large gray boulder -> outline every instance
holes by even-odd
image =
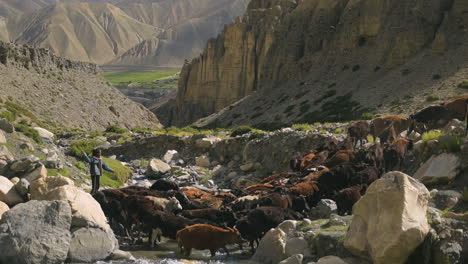
[[[353,254],[363,257],[370,255],[374,264],[403,264],[410,255],[424,240],[430,229],[426,216],[428,201],[430,196],[428,191],[424,185],[415,179],[403,173],[394,171],[386,174],[370,185],[366,193],[353,207],[353,219],[345,238],[344,245]]]
[[[118,243],[112,231],[107,230],[107,231],[100,228],[80,228],[72,231],[72,238],[69,249],[68,260],[73,263],[78,262],[78,263],[87,262],[85,263],[93,262],[104,259],[111,255],[118,247]]]
[[[15,130],[14,126],[8,121],[6,119],[0,118],[0,129],[8,133],[13,133]]]
[[[252,258],[252,261],[255,262],[265,264],[274,264],[278,263],[288,257],[287,256],[285,251],[286,243],[286,233],[277,227],[276,229],[270,229],[261,240],[259,245],[255,253]]]
[[[454,179],[458,174],[460,170],[461,166],[461,162],[460,157],[452,153],[444,153],[437,156],[433,156],[420,167],[416,172],[413,177],[417,179],[426,184],[446,183]]]
[[[71,237],[70,229],[72,216],[71,215],[71,209],[68,203],[63,201],[31,201],[27,203],[20,204],[3,214],[0,226],[0,263],[16,263],[20,264],[51,263],[63,263],[66,259],[70,245]]]
[[[171,169],[170,165],[159,159],[152,159],[149,163],[147,170],[147,176],[159,177],[165,174],[171,170]]]

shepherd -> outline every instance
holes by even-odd
[[[92,156],[90,159],[87,154],[87,153],[83,151],[84,156],[87,162],[89,163],[90,167],[90,173],[92,181],[92,187],[91,194],[95,194],[99,189],[100,185],[100,177],[102,176],[103,170],[103,169],[110,172],[114,172],[111,168],[106,165],[104,161],[101,157],[101,150],[99,149],[94,149],[92,152]]]

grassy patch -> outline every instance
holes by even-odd
[[[16,117],[13,113],[6,111],[1,113],[0,114],[0,118],[3,118],[10,122],[14,122],[16,118]]]
[[[79,158],[84,158],[83,151],[90,155],[92,154],[92,150],[96,148],[99,144],[100,143],[96,140],[81,140],[73,142],[72,141],[70,148],[70,155],[72,155]]]
[[[37,131],[29,126],[22,124],[15,124],[14,126],[16,130],[17,131],[22,133],[27,136],[31,138],[35,141],[40,144],[43,142],[42,139]]]
[[[461,151],[461,147],[463,143],[464,139],[463,137],[457,136],[448,135],[440,138],[439,139],[440,148],[448,152],[457,152]]]
[[[114,170],[114,172],[110,172],[106,171],[103,172],[103,177],[105,177],[109,178],[113,182],[117,182],[120,184],[119,186],[123,185],[131,176],[133,171],[129,168],[123,165],[120,161],[112,159],[106,158],[104,157],[103,159],[107,166],[108,166]]]
[[[12,102],[12,101],[9,101],[5,102],[4,107],[12,114],[14,118],[12,119],[14,120],[19,117],[22,116],[28,117],[31,121],[35,122],[38,125],[42,127],[46,127],[44,123],[39,120],[34,114],[25,108],[18,104]]]
[[[121,72],[116,72],[104,73],[103,76],[104,78],[114,85],[121,85],[131,83],[147,83],[166,78],[170,76],[174,75],[178,73],[178,71],[172,70],[154,70],[152,71],[143,71]]]
[[[209,174],[204,176],[199,180],[199,183],[203,185],[208,183],[209,180],[212,180],[212,176],[213,175]]]
[[[87,169],[87,167],[85,163],[80,161],[76,161],[78,162],[74,162],[76,163],[74,164],[76,168],[80,169],[78,170],[86,171]]]
[[[426,101],[431,102],[439,100],[440,98],[439,96],[432,94],[430,94],[426,96]]]
[[[234,137],[246,134],[250,132],[254,129],[248,126],[240,126],[236,128],[232,131],[232,132],[230,136],[233,137]]]
[[[303,123],[301,124],[294,124],[292,125],[292,129],[300,131],[309,131],[313,130],[313,126],[307,123]]]
[[[369,120],[373,119],[374,115],[372,113],[366,112],[367,113],[364,113],[361,115],[361,119],[364,120]]]
[[[61,170],[53,169],[48,168],[47,171],[47,175],[50,176],[56,176],[61,175],[65,177],[70,177],[70,173],[68,169],[66,167]]]
[[[120,126],[114,125],[110,125],[112,126],[108,126],[105,131],[106,132],[110,133],[123,134],[128,132],[127,130],[119,127]]]
[[[422,139],[424,143],[425,142],[432,140],[438,140],[444,133],[440,131],[436,130],[432,130],[428,132],[427,132],[422,135]]]

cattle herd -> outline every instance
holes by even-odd
[[[310,208],[314,207],[322,199],[331,199],[335,201],[340,215],[351,214],[353,206],[366,191],[367,187],[384,173],[390,170],[399,169],[405,156],[412,146],[412,140],[401,135],[409,135],[413,130],[422,133],[431,129],[441,128],[454,118],[466,120],[468,98],[461,98],[439,106],[431,106],[409,117],[395,115],[379,117],[371,121],[359,121],[350,125],[346,140],[341,141],[331,138],[327,139],[317,148],[304,155],[294,157],[290,163],[291,171],[275,174],[265,178],[258,183],[240,190],[236,189],[228,191],[203,190],[193,187],[180,187],[175,183],[162,179],[157,181],[149,188],[133,186],[103,190],[93,195],[101,205],[112,226],[121,226],[121,234],[135,239],[143,235],[148,237],[148,242],[152,245],[163,236],[177,241],[181,252],[189,256],[192,249],[209,249],[213,257],[217,250],[223,248],[227,251],[226,245],[248,241],[253,252],[264,234],[270,229],[289,219],[297,220],[309,217]],[[366,143],[369,138],[373,138],[375,143]]]

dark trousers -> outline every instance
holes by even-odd
[[[92,187],[91,194],[92,194],[96,193],[99,189],[100,185],[100,175],[91,175],[92,181]]]

